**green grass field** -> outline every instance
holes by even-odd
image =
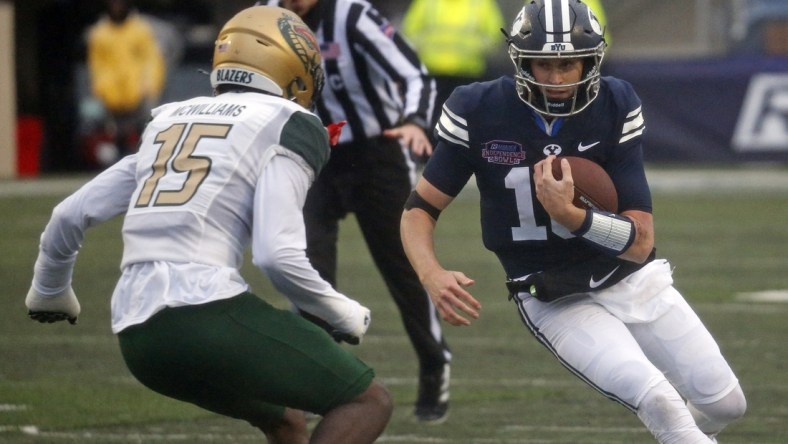
[[[450,420],[436,427],[417,424],[410,417],[416,393],[416,362],[394,307],[369,256],[352,217],[343,223],[340,250],[339,288],[373,310],[373,323],[364,343],[353,349],[374,368],[393,394],[396,405],[394,417],[379,442],[402,443],[647,443],[654,441],[632,413],[598,395],[568,373],[527,332],[507,298],[503,273],[492,254],[481,247],[476,200],[460,197],[441,217],[436,246],[445,266],[462,271],[478,281],[472,292],[484,305],[481,318],[470,327],[444,327],[454,354]],[[27,319],[23,301],[30,284],[39,236],[54,205],[70,190],[65,189],[41,196],[0,192],[0,279],[3,287],[0,311],[0,443],[65,443],[262,442],[262,435],[244,422],[223,418],[152,393],[135,381],[125,368],[109,324],[109,299],[117,277],[120,254],[120,220],[114,220],[89,232],[75,270],[74,288],[84,307],[78,325],[40,325]],[[761,191],[756,188],[743,192],[692,192],[654,191],[657,250],[675,266],[675,285],[693,305],[716,338],[741,381],[749,403],[747,416],[720,435],[720,443],[788,443],[788,355],[784,343],[788,337],[788,302],[763,303],[740,299],[743,292],[788,291],[788,189]],[[244,272],[256,293],[284,306],[257,270],[246,264]],[[10,182],[0,182],[0,191],[9,188]]]

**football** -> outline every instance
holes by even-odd
[[[572,156],[559,156],[552,163],[553,176],[558,180],[563,178],[560,159],[567,159],[571,168],[575,192],[573,203],[577,207],[585,209],[594,209],[616,213],[618,209],[618,198],[616,189],[610,177],[602,167],[593,161],[584,158]]]

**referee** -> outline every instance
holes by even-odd
[[[435,85],[414,50],[406,44],[390,22],[365,0],[268,0],[268,4],[287,8],[298,14],[315,33],[319,42],[326,76],[326,84],[316,110],[325,125],[342,121],[347,122],[326,166],[309,191],[304,210],[307,239],[307,255],[322,277],[336,286],[338,225],[341,219],[351,212],[355,214],[371,255],[400,311],[404,326],[419,359],[419,390],[414,412],[417,419],[426,422],[440,422],[446,418],[448,406],[449,365],[451,354],[443,337],[436,311],[405,255],[400,239],[399,224],[403,206],[415,182],[415,164],[410,156],[429,156],[432,151],[427,132],[434,105]]]

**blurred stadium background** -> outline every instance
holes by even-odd
[[[630,80],[642,98],[649,131],[646,137],[647,162],[695,163],[788,162],[788,0],[603,0],[613,41],[602,72]],[[0,0],[0,143],[0,177],[6,178],[102,168],[95,160],[95,123],[102,111],[88,95],[85,67],[85,32],[103,10],[103,0],[52,0],[18,1]],[[173,0],[136,0],[137,8],[153,22],[169,65],[167,84],[161,101],[180,100],[199,92],[210,93],[208,84],[197,69],[210,66],[213,40],[219,25],[241,8],[254,4],[252,0],[192,0],[186,3]],[[396,24],[400,22],[409,0],[376,0],[371,1]],[[493,56],[489,76],[511,72],[503,41],[499,52]],[[498,0],[508,22],[522,5],[522,0]]]

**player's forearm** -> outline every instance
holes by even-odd
[[[411,264],[422,282],[424,278],[430,271],[442,268],[435,254],[434,245],[434,233],[435,221],[424,211],[415,207],[414,209],[404,211],[401,220],[401,236],[404,249]]]
[[[263,272],[268,276],[275,288],[298,308],[322,319],[338,329],[349,332],[355,330],[358,319],[357,313],[360,309],[360,304],[337,291],[327,282],[323,280],[310,264],[303,251],[296,249],[280,249],[271,260],[258,264]]]
[[[638,263],[643,263],[649,256],[654,246],[654,241],[653,218],[651,214],[641,211],[625,211],[620,214],[627,217],[634,222],[635,237],[630,247],[619,256],[622,259]]]

